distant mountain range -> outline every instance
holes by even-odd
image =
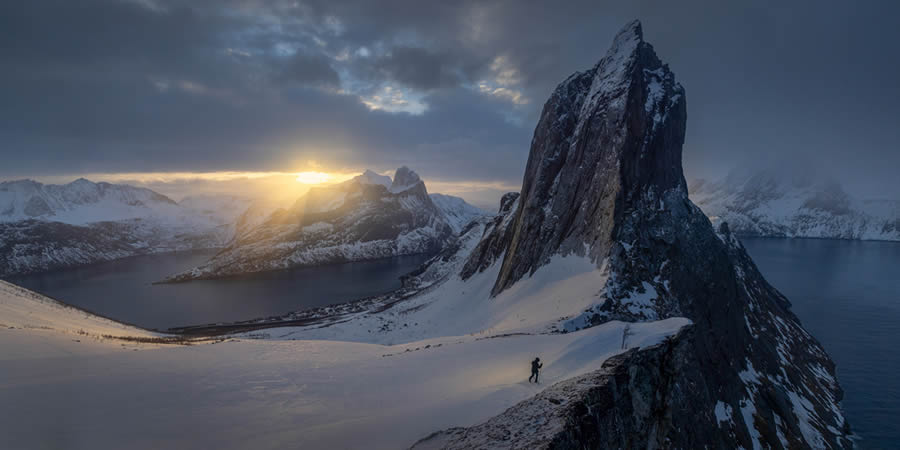
[[[400,167],[393,178],[368,171],[341,184],[313,188],[290,208],[272,211],[266,208],[250,211],[239,219],[236,240],[205,264],[169,278],[170,282],[217,278],[264,271],[417,254],[436,254],[453,241],[465,224],[486,213],[456,197],[428,193],[424,183],[416,173],[406,167]]]
[[[777,237],[804,237],[900,241],[900,200],[860,200],[847,193],[838,181],[804,176],[786,176],[772,170],[734,170],[721,180],[713,181],[698,179],[691,182],[689,188],[691,199],[710,217],[727,222],[735,234],[746,236]]]
[[[383,186],[390,197],[404,204],[399,209],[416,212],[411,215],[392,216],[375,208],[358,212],[357,225],[349,239],[359,238],[361,248],[372,248],[370,238],[391,227],[408,228],[394,252],[368,250],[373,255],[403,254],[438,251],[445,241],[443,232],[425,232],[420,226],[424,217],[434,218],[433,225],[447,225],[450,235],[457,233],[466,222],[485,213],[457,197],[435,194],[423,199],[424,185],[413,171],[403,168],[394,179],[368,171],[349,183],[332,187],[315,188],[288,210],[269,203],[230,195],[204,195],[187,197],[178,202],[149,189],[80,179],[64,185],[49,185],[29,180],[0,182],[0,277],[59,269],[149,253],[210,248],[229,248],[256,240],[278,222],[282,228],[289,227],[292,214],[340,214],[342,204],[358,204],[354,196],[363,192],[348,188],[355,185]],[[354,255],[345,252],[345,260],[367,259],[366,254]],[[321,256],[309,255],[309,261],[321,260]],[[279,262],[271,261],[271,268],[279,267]],[[298,259],[302,250],[291,253]],[[264,223],[270,227],[257,230]]]
[[[79,179],[64,185],[47,185],[29,180],[12,181],[0,183],[0,275],[5,276],[65,268],[142,254],[167,251],[223,247],[233,238],[235,219],[250,205],[250,200],[231,196],[213,196],[190,197],[178,202],[149,189]]]

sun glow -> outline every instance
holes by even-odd
[[[329,173],[314,171],[308,171],[304,172],[297,173],[296,181],[305,184],[311,184],[313,185],[326,183],[332,181],[334,177]]]

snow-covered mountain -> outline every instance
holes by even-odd
[[[106,183],[97,183],[81,178],[65,185],[46,185],[30,180],[9,181],[0,183],[0,222],[11,222],[32,219],[59,222],[78,225],[95,222],[127,220],[146,217],[153,214],[165,215],[175,213],[179,209],[177,203],[167,197],[150,190],[126,185],[118,185]]]
[[[204,265],[171,277],[167,281],[186,281],[194,279],[215,278],[279,269],[372,259],[401,255],[437,253],[455,239],[455,233],[463,227],[465,222],[481,215],[479,210],[454,197],[429,195],[424,183],[414,171],[401,166],[393,178],[368,171],[344,183],[313,188],[288,209],[268,209],[252,210],[239,219],[238,232],[235,241]]]
[[[299,324],[299,328],[277,334],[300,339],[346,339],[389,344],[472,334],[493,337],[550,333],[582,333],[587,329],[625,322],[635,325],[683,318],[692,323],[663,345],[614,359],[584,377],[565,381],[543,394],[520,403],[478,426],[435,433],[418,444],[421,448],[850,448],[850,432],[839,406],[843,393],[836,380],[833,362],[790,310],[790,302],[765,280],[726,223],[713,224],[689,199],[681,162],[687,115],[685,91],[643,38],[640,23],[632,22],[617,35],[607,55],[592,69],[574,74],[557,87],[545,105],[532,142],[521,194],[504,196],[499,216],[474,221],[453,245],[406,279],[402,290],[385,298],[286,317],[283,324]],[[276,319],[245,323],[248,330],[280,325]],[[626,348],[630,334],[628,326],[622,335],[622,348]],[[549,366],[574,364],[564,357]],[[583,350],[572,350],[575,361]],[[534,428],[536,419],[547,426]]]
[[[464,227],[477,218],[489,215],[487,212],[468,203],[463,198],[444,194],[434,193],[429,195],[433,203],[444,215],[445,219],[455,232],[459,233]]]
[[[849,195],[837,181],[806,176],[783,175],[773,170],[741,170],[735,169],[721,180],[711,181],[700,179],[692,181],[689,187],[690,197],[708,216],[718,218],[728,222],[733,232],[739,235],[773,237],[801,237],[882,240],[900,240],[900,200],[861,200]]]
[[[248,207],[249,201],[240,198],[211,196],[188,198],[179,203],[151,190],[132,186],[90,182],[84,178],[65,185],[47,185],[29,180],[12,181],[0,183],[0,275],[4,276],[70,267],[145,253],[185,249],[222,247],[233,238],[236,217]]]

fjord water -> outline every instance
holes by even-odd
[[[417,268],[427,257],[418,255],[280,271],[223,280],[205,280],[176,284],[152,284],[172,274],[187,270],[208,260],[215,251],[192,251],[134,257],[61,271],[9,278],[11,282],[89,311],[114,319],[146,328],[162,330],[179,326],[239,321],[271,316],[343,302],[388,292],[400,287],[399,277]]]
[[[859,445],[863,448],[896,448],[900,443],[900,331],[900,243],[818,239],[792,239],[744,238],[742,242],[766,279],[792,302],[794,312],[806,327],[823,345],[836,364],[838,378],[845,392],[843,407],[853,429],[861,438]]]

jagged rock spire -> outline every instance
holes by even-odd
[[[587,251],[598,261],[608,252],[616,218],[625,212],[633,200],[649,190],[658,193],[672,189],[686,190],[681,164],[681,149],[685,136],[686,104],[683,88],[675,82],[674,75],[657,57],[651,45],[644,41],[640,22],[632,21],[617,34],[609,51],[591,70],[574,74],[557,87],[545,105],[535,132],[523,181],[522,193],[500,275],[496,282],[494,292],[499,292],[548,261],[552,254]]]
[[[603,286],[597,286],[597,304],[575,317],[565,318],[560,329],[571,331],[612,320],[643,321],[685,316],[695,324],[688,341],[690,362],[681,361],[677,374],[666,374],[665,403],[690,405],[690,416],[680,411],[660,412],[664,419],[653,444],[687,449],[708,446],[716,448],[841,448],[851,446],[849,428],[839,408],[842,392],[834,376],[834,365],[817,341],[803,329],[784,296],[766,282],[741,245],[724,224],[716,231],[702,212],[689,200],[680,162],[686,124],[685,92],[643,37],[639,22],[631,22],[617,34],[608,53],[590,70],[574,74],[557,87],[545,105],[532,142],[521,194],[510,215],[498,216],[461,271],[463,279],[494,265],[498,258],[504,258],[493,291],[494,296],[542,266],[556,254],[589,256],[607,277]]]

